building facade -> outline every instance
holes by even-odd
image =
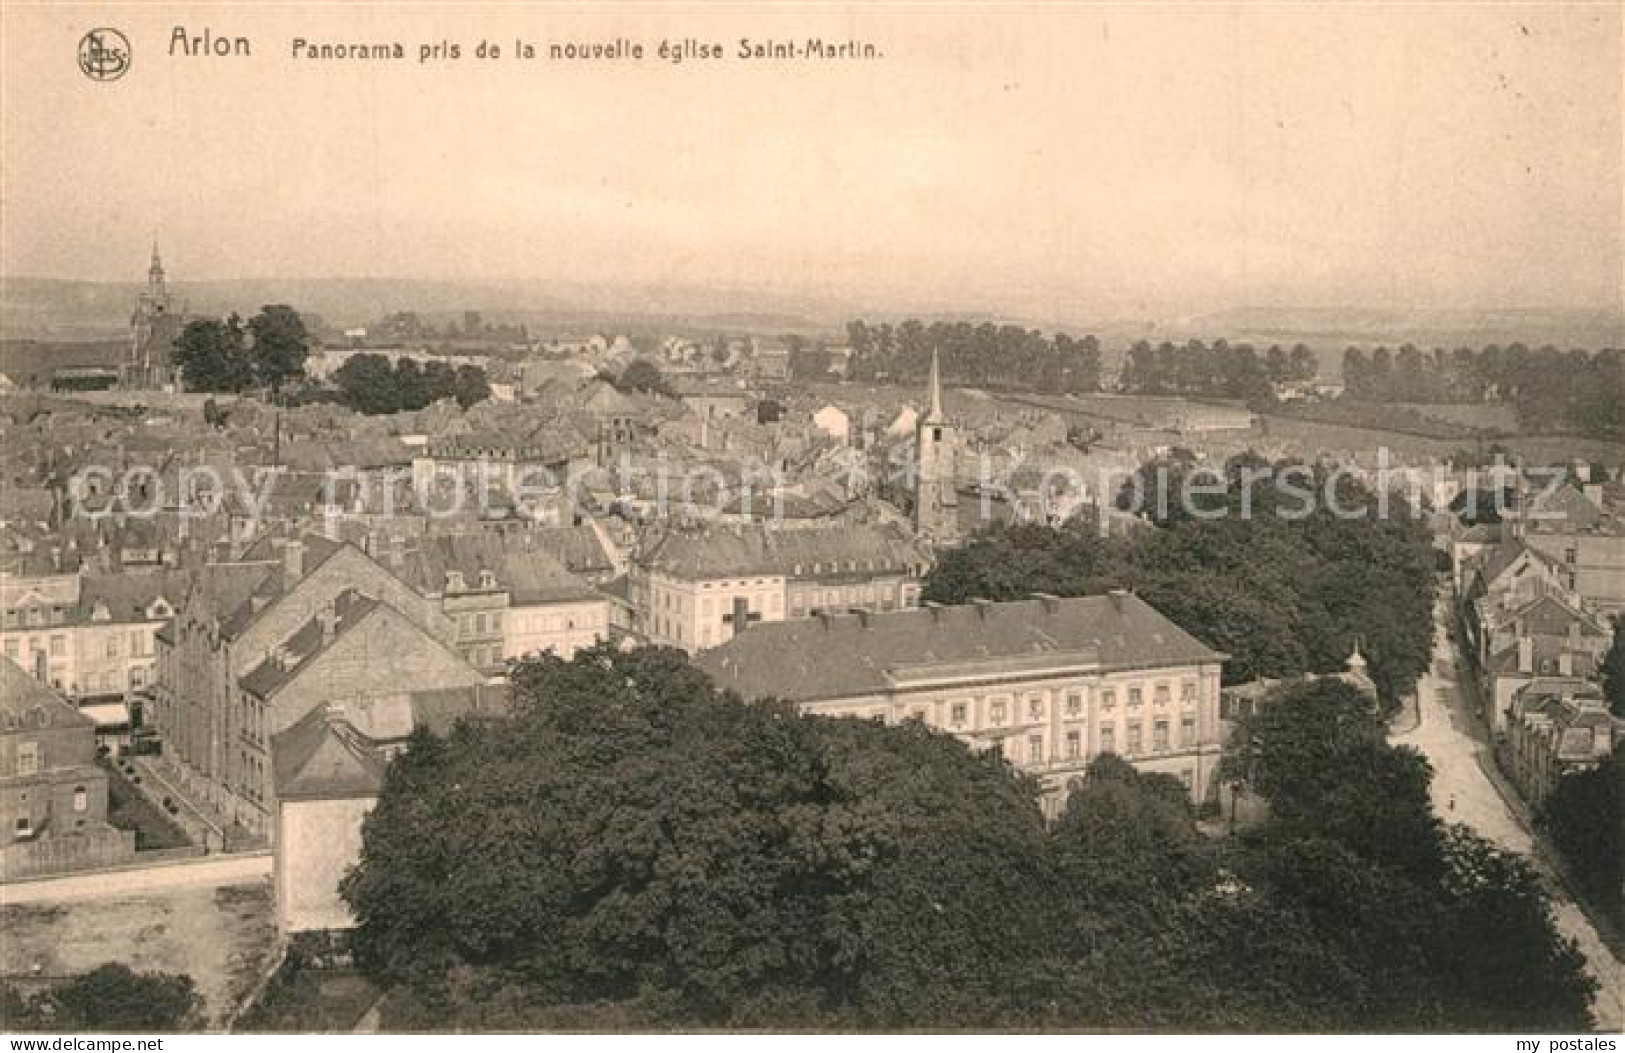
[[[771,696],[793,701],[809,714],[870,719],[890,724],[915,718],[978,749],[996,751],[1014,766],[1042,779],[1050,815],[1061,808],[1072,781],[1082,776],[1090,760],[1104,753],[1118,754],[1141,770],[1174,775],[1198,802],[1210,796],[1222,744],[1219,683],[1224,655],[1197,641],[1133,594],[1071,598],[1039,597],[1025,601],[834,615],[754,628],[697,660],[719,685],[753,698]]]

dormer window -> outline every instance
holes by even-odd
[[[445,588],[447,592],[456,592],[463,591],[465,587],[464,579],[461,571],[455,570],[450,570],[446,572],[446,584]]]
[[[109,608],[105,601],[97,600],[94,605],[91,614],[91,620],[99,622],[104,622],[111,620],[111,613]]]
[[[496,588],[497,585],[495,573],[488,569],[483,569],[480,573],[480,587],[487,590]]]

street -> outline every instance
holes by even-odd
[[[1418,685],[1420,723],[1415,729],[1394,737],[1395,744],[1409,744],[1425,754],[1435,769],[1431,795],[1438,815],[1447,821],[1460,822],[1503,847],[1527,855],[1535,851],[1531,835],[1484,772],[1481,764],[1492,765],[1485,727],[1472,713],[1456,676],[1456,654],[1448,633],[1449,603],[1443,599],[1436,607],[1433,665]],[[1551,882],[1553,905],[1558,930],[1577,942],[1600,986],[1592,1006],[1598,1027],[1606,1032],[1625,1029],[1625,967],[1604,945],[1591,923],[1555,881]]]

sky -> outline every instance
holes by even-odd
[[[0,271],[9,276],[139,280],[155,238],[175,278],[302,277],[512,278],[757,288],[869,303],[1050,317],[1197,316],[1216,311],[1620,311],[1624,271],[1620,4],[1335,4],[795,7],[465,5],[27,5],[7,1],[0,10]],[[872,42],[880,57],[853,61],[740,61],[739,38]],[[101,84],[82,75],[74,57],[85,30],[106,24],[130,38],[133,61],[125,77]],[[403,62],[294,60],[295,37],[318,43],[402,43]],[[248,58],[169,55],[174,27],[250,38]],[[548,61],[548,43],[641,41],[644,61]],[[663,38],[719,42],[727,61],[673,65],[653,54]],[[421,44],[457,41],[460,60],[418,62]],[[501,44],[503,58],[481,61],[471,54],[481,38]],[[516,37],[544,53],[530,62],[511,57]]]

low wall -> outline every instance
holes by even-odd
[[[97,829],[44,838],[38,841],[18,842],[0,849],[0,882],[110,867],[132,862],[136,857],[134,832],[105,826]]]

